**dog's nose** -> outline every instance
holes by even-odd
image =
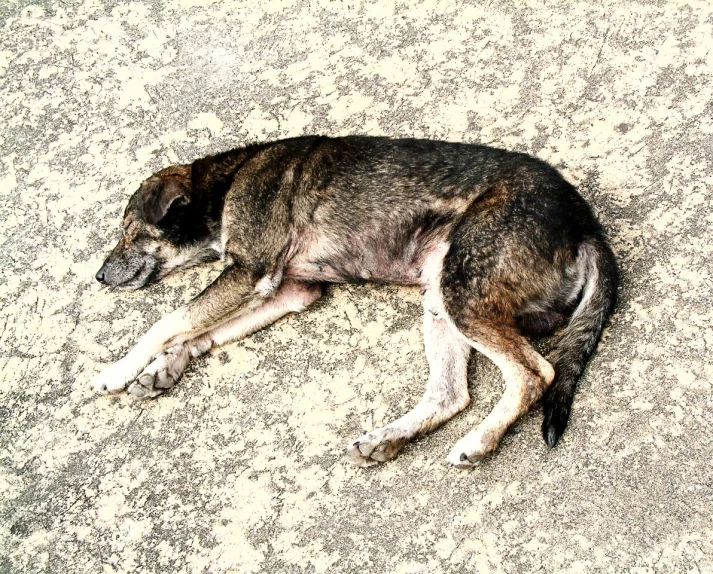
[[[104,271],[102,267],[97,273],[95,277],[97,281],[101,282],[99,283],[104,283],[105,277]]]

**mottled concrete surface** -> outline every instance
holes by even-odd
[[[449,4],[382,4],[205,1],[137,3],[51,1],[40,5],[4,0],[0,5],[0,274],[0,572],[573,572],[578,571],[713,572],[712,307],[713,18],[710,5],[681,2],[517,6],[495,0],[480,7]],[[93,396],[87,383],[101,367],[119,358],[152,322],[196,294],[220,269],[191,270],[148,290],[130,293],[101,290],[92,277],[117,234],[123,204],[142,178],[162,167],[242,144],[309,133],[413,136],[483,142],[529,152],[558,166],[594,205],[611,237],[623,274],[620,305],[580,386],[569,428],[560,446],[548,452],[539,434],[541,412],[535,411],[511,431],[495,456],[471,472],[455,471],[443,461],[451,445],[482,419],[500,395],[501,376],[486,359],[473,357],[470,381],[474,404],[445,427],[408,448],[393,462],[371,470],[354,469],[343,460],[344,447],[355,437],[404,413],[418,400],[428,372],[420,334],[420,303],[417,291],[392,287],[339,287],[308,311],[198,361],[174,390],[151,403]]]

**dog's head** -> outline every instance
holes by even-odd
[[[136,289],[158,281],[177,268],[216,258],[216,252],[211,247],[211,227],[202,215],[200,207],[194,196],[191,180],[191,166],[172,166],[157,173],[145,180],[131,198],[124,213],[122,237],[106,259],[96,275],[98,281],[106,285],[132,289]]]

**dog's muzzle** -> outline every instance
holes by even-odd
[[[110,256],[104,263],[95,276],[96,280],[103,285],[115,287],[120,287],[137,288],[143,286],[156,267],[156,263],[145,258],[134,257],[129,259],[118,259]]]

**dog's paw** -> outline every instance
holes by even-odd
[[[357,466],[365,468],[393,459],[408,441],[406,438],[397,434],[386,427],[371,432],[364,435],[358,439],[347,448],[346,456],[348,461]]]
[[[139,374],[135,381],[130,385],[127,392],[136,399],[143,400],[153,398],[161,394],[166,390],[173,387],[180,378],[190,361],[191,355],[189,347],[185,343],[166,350],[161,354]]]
[[[136,365],[127,357],[124,358],[106,368],[91,381],[91,386],[94,391],[100,394],[107,394],[120,392],[127,388],[128,384],[133,381],[143,365]]]
[[[164,389],[157,388],[154,382],[154,378],[149,375],[141,374],[138,379],[129,385],[127,392],[130,395],[135,399],[140,400],[145,400],[156,397],[164,392]]]
[[[491,454],[497,448],[498,442],[490,433],[477,430],[461,438],[454,446],[447,457],[447,462],[459,469],[471,469],[475,464]]]

